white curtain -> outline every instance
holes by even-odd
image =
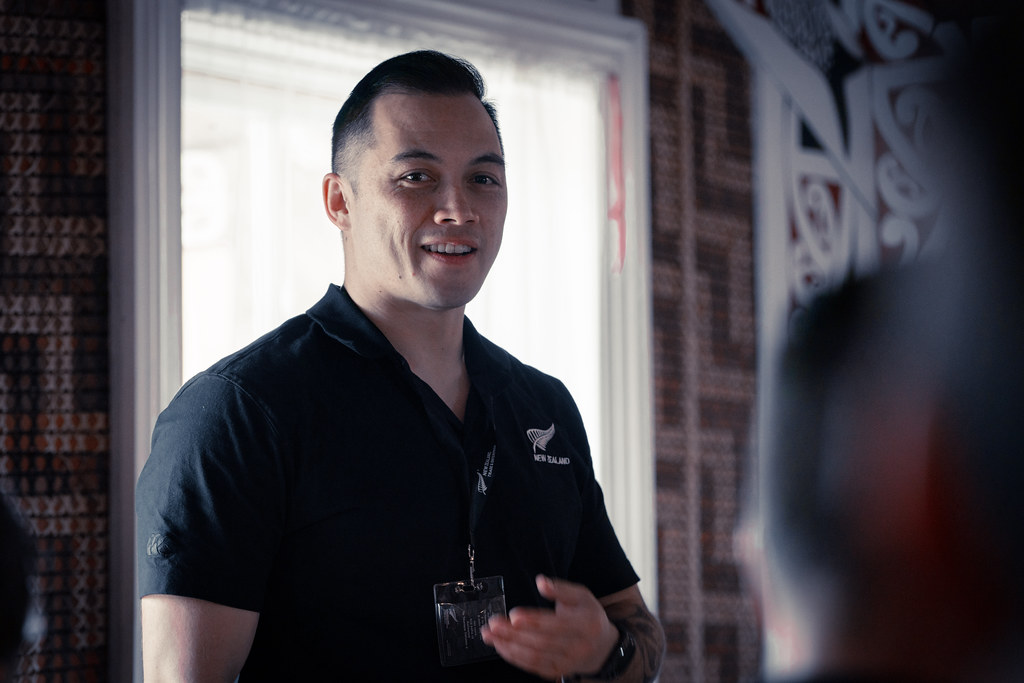
[[[335,227],[326,220],[320,201],[320,179],[329,169],[331,127],[335,114],[356,81],[377,62],[410,49],[433,48],[467,57],[480,69],[498,109],[506,152],[509,204],[503,248],[483,290],[467,312],[481,332],[526,362],[563,379],[579,402],[597,460],[601,455],[599,420],[602,363],[602,280],[611,268],[612,231],[609,227],[603,101],[607,74],[600,68],[525,44],[513,50],[499,36],[452,36],[437,28],[338,9],[339,3],[278,1],[218,2],[189,2],[182,23],[182,133],[183,365],[186,378],[313,304],[331,282],[343,282],[341,242]]]

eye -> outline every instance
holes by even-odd
[[[486,174],[476,174],[472,177],[472,181],[474,184],[491,185],[497,185],[499,184],[498,180],[494,177],[490,175]]]
[[[416,183],[425,181],[429,179],[426,173],[418,171],[414,171],[406,174],[402,176],[402,180]]]

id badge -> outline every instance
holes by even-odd
[[[494,576],[434,585],[435,611],[441,665],[447,667],[456,666],[496,658],[497,654],[493,647],[484,643],[480,632],[491,616],[498,615],[507,616],[502,576]]]

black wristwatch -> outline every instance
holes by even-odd
[[[620,637],[607,659],[597,672],[586,676],[587,679],[606,680],[612,680],[622,675],[628,667],[636,651],[636,643],[631,633],[622,627],[618,627]]]

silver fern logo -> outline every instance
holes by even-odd
[[[526,433],[528,438],[532,444],[534,460],[537,462],[558,465],[567,465],[571,463],[569,457],[549,455],[546,451],[549,443],[555,434],[555,426],[553,423],[548,429],[528,429]]]
[[[526,433],[533,447],[535,457],[539,451],[546,451],[547,445],[553,437],[555,433],[555,427],[553,423],[548,429],[528,429]]]

